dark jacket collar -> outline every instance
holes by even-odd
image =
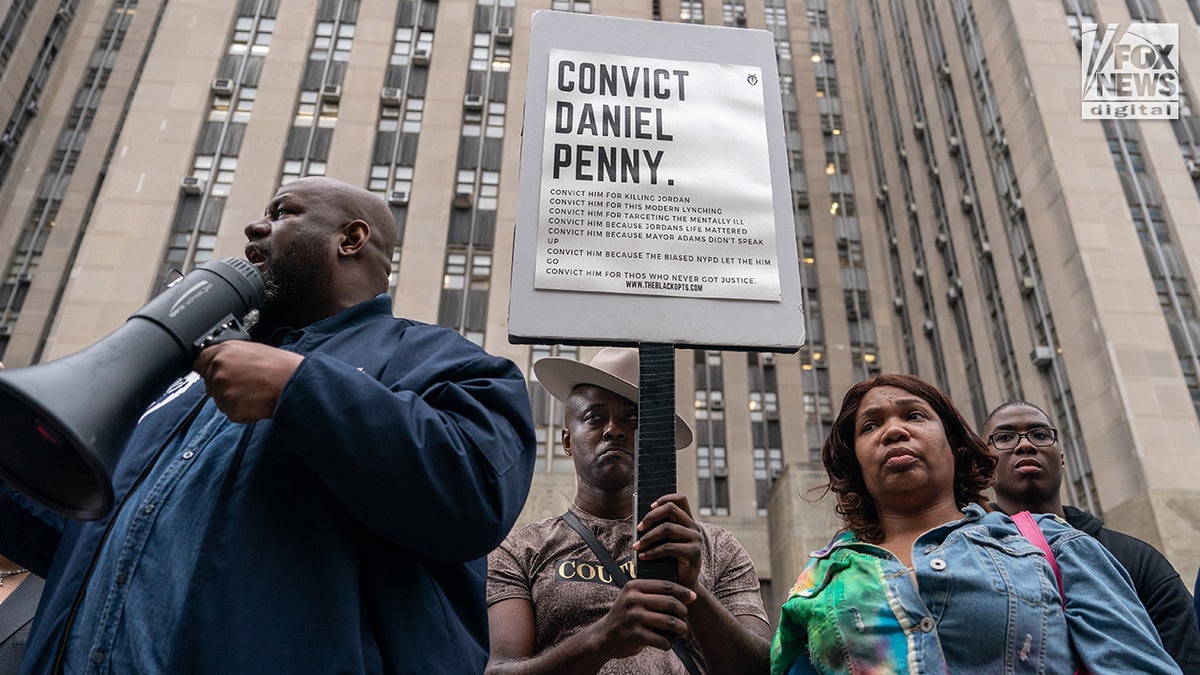
[[[1068,505],[1064,505],[1064,512],[1068,523],[1077,529],[1081,530],[1092,536],[1096,535],[1104,525],[1103,520],[1087,511]]]
[[[347,308],[333,315],[312,323],[302,328],[282,327],[277,328],[264,340],[268,344],[277,346],[283,342],[287,336],[298,333],[321,334],[335,334],[347,327],[357,324],[364,319],[383,314],[392,315],[392,299],[387,293],[381,293],[375,297]]]

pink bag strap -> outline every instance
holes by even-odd
[[[1066,597],[1061,574],[1054,555],[1039,526],[1030,512],[1023,511],[1011,516],[1021,534],[1041,550],[1054,573],[1060,592],[1060,596],[1065,610]],[[1074,675],[1088,675],[1089,671],[1081,666],[1075,670]],[[1078,655],[1072,645],[1073,656],[1078,660]]]
[[[1039,526],[1029,511],[1023,511],[1011,516],[1022,535],[1041,550],[1054,573],[1060,591],[1060,595],[1065,605],[1065,592],[1063,588],[1062,577],[1054,555]]]

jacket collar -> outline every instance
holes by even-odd
[[[827,546],[811,553],[810,558],[826,558],[836,549],[863,543],[851,530],[843,530],[836,535]],[[963,510],[963,517],[957,520],[946,523],[931,530],[921,537],[927,536],[931,533],[946,529],[952,529],[982,519],[987,513],[980,504],[970,503]]]
[[[1104,527],[1104,521],[1090,512],[1068,505],[1063,506],[1066,521],[1072,526],[1090,535],[1094,536]]]
[[[299,329],[288,327],[279,327],[264,341],[268,344],[277,346],[283,342],[287,336],[308,334],[327,335],[338,333],[345,328],[357,324],[365,319],[380,315],[392,315],[392,297],[385,293],[381,293],[373,298],[347,308],[333,315],[317,321]]]

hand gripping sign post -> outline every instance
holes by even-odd
[[[533,14],[508,332],[513,343],[639,346],[640,386],[635,509],[640,521],[656,498],[675,490],[674,387],[674,345],[785,352],[798,350],[804,334],[791,196],[773,37],[766,31],[644,21],[540,10]],[[638,577],[674,578],[674,560],[659,566],[638,565]]]

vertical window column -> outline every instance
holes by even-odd
[[[899,115],[900,107],[893,81],[891,62],[884,37],[884,30],[877,0],[870,0],[869,4],[874,30],[876,51],[885,76],[882,80],[885,96],[884,106],[887,112],[895,152],[899,159],[898,175],[900,180],[899,204],[908,228],[913,265],[911,276],[921,300],[922,316],[921,329],[929,345],[934,369],[933,379],[942,390],[949,392],[949,382],[940,330],[935,309],[936,303],[928,279],[928,263],[926,259],[919,209],[915,196],[915,189],[909,166],[905,131]],[[905,298],[896,295],[900,302],[893,301],[897,311],[913,314],[905,305]],[[900,244],[898,237],[892,236],[888,245],[898,253]],[[879,201],[888,204],[886,192]]]
[[[1034,347],[1029,357],[1042,373],[1050,398],[1049,409],[1058,420],[1062,444],[1067,461],[1069,499],[1095,513],[1100,513],[1099,500],[1079,426],[1072,390],[1061,357],[1061,349],[1045,289],[1040,282],[1041,274],[1012,159],[982,44],[980,32],[970,0],[952,0],[951,4],[959,29],[958,33],[982,134],[990,140],[992,176],[999,203],[1005,207],[1005,227],[1017,277],[1022,280],[1021,293]]]
[[[562,441],[562,432],[564,421],[563,405],[549,394],[537,379],[533,366],[539,360],[549,356],[573,359],[578,359],[578,348],[573,346],[557,345],[534,345],[531,350],[528,372],[528,389],[532,410],[538,449],[535,461],[535,473],[544,474],[570,474],[574,472],[574,466],[570,457],[566,455]]]
[[[757,516],[767,516],[770,488],[783,471],[782,433],[779,420],[778,389],[776,370],[776,358],[774,354],[750,352],[748,356],[749,394],[749,406],[752,435],[753,466],[756,490]]]
[[[838,250],[845,311],[855,378],[863,379],[880,370],[874,322],[870,312],[869,285],[861,249],[861,233],[857,216],[857,202],[853,177],[849,167],[847,141],[839,89],[835,55],[826,0],[806,0],[810,45],[810,56],[816,82],[816,98],[824,139],[826,163],[825,174],[831,198],[829,213],[833,221]]]
[[[791,48],[791,33],[786,0],[764,0],[764,15],[767,28],[773,35],[779,72],[791,182],[799,257],[802,305],[804,314],[806,338],[799,351],[802,362],[822,361],[825,348],[825,334],[814,242],[814,225],[804,163],[803,142],[799,118],[799,104],[795,88],[795,70]],[[801,377],[805,401],[830,396],[829,380],[816,377],[810,370],[803,370]],[[815,433],[823,435],[827,429],[820,418],[810,414],[805,418],[810,437]],[[806,456],[809,461],[819,462],[819,442],[814,455],[812,443]],[[819,8],[810,8],[807,15],[814,20],[826,10]],[[818,85],[818,98],[823,97],[822,88],[830,86],[827,80],[824,85]],[[824,81],[818,76],[818,82]]]
[[[687,23],[704,24],[704,13],[703,0],[681,0],[680,7],[680,22]]]
[[[317,14],[317,21],[302,80],[294,118],[287,138],[280,183],[285,184],[301,177],[325,175],[329,152],[338,117],[343,80],[353,44],[359,0],[321,0]]]
[[[31,121],[40,112],[39,100],[58,54],[65,40],[80,0],[66,0],[54,16],[34,63],[18,97],[16,104],[0,138],[0,185],[6,180],[17,150]],[[111,68],[111,62],[106,67]]]
[[[1200,371],[1200,323],[1191,289],[1193,285],[1188,273],[1186,261],[1172,234],[1173,228],[1168,224],[1158,196],[1161,192],[1153,175],[1149,173],[1133,125],[1124,120],[1102,120],[1113,158],[1160,303],[1195,408],[1200,416],[1200,382],[1196,376]]]
[[[694,370],[695,392],[694,405],[695,411],[699,516],[722,516],[729,515],[728,469],[725,424],[725,402],[723,393],[723,360],[720,352],[695,350]]]
[[[821,463],[821,449],[826,438],[832,429],[834,417],[829,374],[823,352],[814,351],[810,353],[800,352],[801,367],[806,384],[803,395],[803,405],[807,418],[807,442],[809,461],[816,463]],[[815,385],[810,388],[806,383],[811,380]]]
[[[237,167],[241,144],[256,101],[259,77],[272,40],[279,0],[257,0],[242,3],[242,13],[236,16],[227,48],[210,87],[212,96],[208,115],[197,140],[191,171],[180,183],[180,195],[158,278],[164,279],[175,270],[184,272],[212,258],[225,205]]]
[[[991,253],[991,246],[981,213],[975,199],[978,192],[968,150],[962,143],[963,127],[956,96],[952,83],[951,71],[937,18],[938,12],[931,0],[920,0],[919,7],[925,32],[924,39],[931,63],[937,64],[938,76],[935,80],[939,107],[948,134],[947,149],[955,164],[960,193],[959,206],[973,240],[976,265],[980,278],[980,284],[990,319],[995,351],[994,355],[999,365],[1006,398],[1018,399],[1023,397],[1023,389],[1016,363],[1015,349],[1008,323],[1008,317]],[[956,305],[956,322],[966,322],[964,303]],[[948,291],[947,300],[958,302],[959,288],[955,287]],[[972,392],[973,398],[983,399],[982,393]],[[948,272],[957,277],[957,271]]]
[[[480,0],[476,6],[473,38],[463,105],[463,117],[457,161],[458,168],[448,233],[446,266],[437,323],[455,329],[477,344],[483,345],[485,336],[504,137],[507,109],[508,85],[511,67],[515,0]]]
[[[428,0],[403,0],[397,7],[392,51],[385,71],[384,84],[380,94],[380,114],[377,122],[368,189],[386,201],[397,224],[397,236],[392,256],[389,293],[394,295],[398,281],[402,247],[413,184],[417,148],[422,126],[429,65],[433,56],[434,34],[439,3]]]
[[[22,34],[29,16],[38,0],[15,0],[10,5],[0,26],[0,75],[6,70],[13,51]]]
[[[872,87],[862,28],[855,7],[851,5],[850,14],[859,77],[860,93],[865,108],[869,142],[872,155],[874,176],[876,184],[875,202],[879,209],[888,243],[887,252],[888,268],[893,296],[892,305],[898,316],[907,373],[919,373],[910,317],[905,300],[905,282],[900,257],[895,223],[889,204],[889,191]],[[863,355],[868,365],[877,362]]]
[[[988,414],[974,338],[965,302],[959,302],[964,291],[961,278],[953,234],[949,224],[945,197],[941,185],[941,174],[934,145],[934,131],[931,122],[924,104],[924,89],[921,84],[906,12],[902,4],[893,2],[893,21],[896,29],[901,63],[913,124],[914,135],[921,150],[935,223],[934,242],[942,260],[944,276],[947,287],[945,298],[953,317],[970,397],[970,404],[976,420],[981,422]]]
[[[1158,199],[1160,192],[1153,176],[1147,172],[1133,125],[1123,121],[1106,122],[1105,129],[1139,235],[1160,302],[1195,410],[1200,416],[1200,324],[1192,291],[1194,284],[1173,233],[1176,228],[1168,224]],[[1184,64],[1180,61],[1177,85],[1181,91],[1179,117],[1171,122],[1183,160],[1198,196],[1200,191],[1200,119],[1194,114],[1185,87]],[[1160,10],[1152,0],[1126,0],[1132,18],[1146,22],[1162,22]],[[1065,6],[1071,4],[1071,0],[1065,0]],[[1197,3],[1192,2],[1193,13]]]
[[[103,30],[94,47],[86,75],[76,91],[75,99],[68,117],[59,133],[57,146],[38,186],[36,198],[7,265],[7,272],[0,284],[0,359],[4,355],[24,301],[37,269],[47,242],[54,229],[57,216],[114,64],[137,5],[137,0],[116,0],[106,18]],[[17,9],[15,4],[8,17]],[[6,21],[5,28],[12,29]]]
[[[722,5],[722,19],[723,25],[730,27],[747,27],[746,9],[745,0],[723,0]]]

